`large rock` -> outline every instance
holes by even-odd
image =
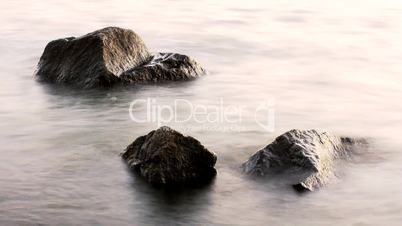
[[[257,176],[275,176],[280,175],[283,177],[298,190],[313,190],[326,184],[335,176],[334,168],[335,160],[349,155],[355,144],[355,140],[348,138],[342,138],[323,132],[318,132],[314,130],[291,130],[276,138],[276,140],[250,157],[248,161],[243,164],[243,169],[246,174]]]
[[[113,27],[108,27],[77,38],[73,37],[55,40],[49,43],[46,47],[40,59],[36,74],[41,80],[54,83],[71,84],[81,87],[87,88],[98,87],[109,87],[120,81],[119,75],[132,68],[148,62],[151,56],[147,48],[142,40],[137,34],[130,30]]]
[[[46,47],[40,59],[36,73],[36,77],[45,82],[64,84],[85,88],[106,87],[110,87],[117,84],[138,84],[143,83],[165,81],[188,80],[205,74],[205,71],[193,60],[187,56],[178,54],[163,53],[159,53],[155,55],[150,54],[146,46],[140,37],[133,31],[116,27],[108,27],[76,38],[72,37],[56,40],[49,43]]]
[[[197,140],[189,136],[183,136],[182,134],[167,127],[162,127],[145,135],[138,138],[131,144],[126,149],[122,157],[127,163],[130,168],[136,171],[149,182],[153,184],[169,186],[172,185],[200,185],[208,182],[215,176],[216,172],[214,168],[217,158],[215,154],[209,151]]]

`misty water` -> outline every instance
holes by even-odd
[[[402,220],[402,153],[401,149],[402,111],[402,3],[398,1],[216,1],[212,0],[168,1],[155,0],[79,1],[53,1],[1,0],[0,8],[0,225],[303,225],[399,225]],[[109,90],[80,90],[38,83],[33,77],[36,65],[47,43],[58,38],[81,35],[107,26],[117,26],[132,29],[140,35],[152,51],[177,52],[192,56],[209,71],[208,75],[194,81],[130,87],[119,87]],[[166,122],[169,126],[196,138],[210,150],[218,154],[217,176],[211,184],[202,188],[185,190],[173,193],[151,187],[128,170],[119,155],[136,137],[147,133],[158,126],[155,122],[139,123],[130,119],[129,108],[131,101],[153,97],[158,104],[171,106],[176,99],[183,99],[195,105],[212,106],[243,106],[245,110],[241,116],[242,126],[233,128],[229,122],[207,124],[190,121],[184,123]],[[274,180],[254,180],[242,175],[240,166],[249,156],[284,132],[293,128],[304,129],[316,129],[350,137],[363,137],[369,140],[370,147],[337,167],[338,178],[327,186],[311,193],[298,194],[290,187]],[[265,128],[255,121],[264,122],[266,114],[252,110],[269,101],[269,108],[274,114],[273,130]],[[133,108],[134,115],[145,115],[145,104]],[[178,117],[185,117],[189,110],[183,106],[177,111]]]

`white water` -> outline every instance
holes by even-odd
[[[2,0],[0,7],[0,225],[296,225],[399,225],[402,220],[402,157],[400,132],[402,128],[402,41],[402,3],[398,1],[202,1],[163,1],[159,0],[135,1],[21,1]],[[194,122],[185,125],[192,130],[185,133],[196,137],[209,149],[218,154],[217,177],[211,187],[172,194],[151,188],[128,171],[118,154],[138,136],[145,134],[157,126],[151,123],[140,124],[132,122],[127,111],[132,100],[151,97],[167,105],[177,98],[185,98],[196,104],[217,105],[222,97],[227,105],[243,105],[256,106],[268,99],[275,99],[275,132],[268,133],[255,124],[253,112],[245,113],[243,120],[249,127],[244,131],[207,131]],[[193,82],[144,86],[106,91],[79,91],[37,83],[32,77],[37,62],[46,44],[53,39],[70,36],[78,36],[106,26],[118,26],[132,29],[141,35],[151,50],[183,53],[195,57],[211,74]],[[264,182],[253,181],[241,175],[239,165],[253,153],[282,133],[293,128],[313,128],[349,136],[368,137],[372,143],[369,151],[342,166],[339,180],[318,191],[300,196],[291,189],[270,181]]]

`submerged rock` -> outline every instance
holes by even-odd
[[[187,80],[203,75],[205,72],[195,61],[184,55],[162,53],[154,55],[150,54],[142,39],[132,30],[115,27],[108,27],[93,32],[80,37],[72,37],[56,40],[48,43],[40,59],[35,75],[42,81],[76,86],[84,88],[109,87],[118,84],[135,84],[162,81]]]
[[[243,169],[246,174],[257,176],[276,175],[283,174],[290,183],[298,190],[313,190],[326,184],[335,176],[334,167],[335,160],[347,156],[353,148],[355,141],[350,138],[342,138],[323,132],[318,132],[315,130],[291,130],[276,138],[276,140],[250,157],[248,161],[243,164]]]
[[[184,136],[180,133],[167,127],[160,127],[159,129],[152,131],[146,135],[138,138],[131,144],[126,149],[122,157],[127,163],[129,167],[137,172],[149,182],[153,184],[169,186],[172,185],[200,185],[208,182],[215,176],[216,172],[214,168],[217,158],[215,154],[209,151],[197,140],[189,136]]]

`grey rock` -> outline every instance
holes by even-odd
[[[168,127],[160,127],[159,129],[152,131],[146,135],[138,138],[126,148],[122,156],[130,168],[137,172],[149,182],[153,184],[166,186],[179,185],[201,185],[207,183],[215,176],[216,172],[214,168],[217,158],[215,154],[209,151],[197,140],[189,136],[184,136],[180,133]]]
[[[134,68],[125,72],[120,76],[123,82],[127,84],[137,84],[154,82],[165,81],[189,80],[197,78],[206,73],[204,69],[194,60],[187,56],[175,53],[158,53],[152,57],[152,60],[145,64]]]
[[[351,138],[343,138],[324,132],[319,132],[315,130],[291,130],[279,136],[273,142],[250,157],[248,161],[243,164],[243,172],[249,175],[260,176],[270,176],[281,175],[298,190],[312,190],[321,187],[331,181],[335,176],[334,165],[335,167],[335,160],[346,157],[351,153],[356,141]]]
[[[63,84],[86,88],[111,87],[118,84],[138,84],[154,82],[166,81],[189,80],[205,74],[205,70],[195,61],[189,57],[184,55],[171,53],[160,53],[153,55],[149,52],[142,39],[132,30],[115,27],[108,27],[93,32],[77,38],[73,37],[60,39],[50,42],[46,47],[39,61],[35,74],[38,79],[45,82]]]
[[[77,38],[73,37],[55,40],[51,42],[46,46],[38,64],[36,75],[40,80],[53,83],[72,84],[76,86],[85,88],[102,87],[110,87],[121,81],[119,75],[132,68],[143,64],[149,60],[151,56],[147,48],[141,38],[131,30],[114,27],[108,27]]]

